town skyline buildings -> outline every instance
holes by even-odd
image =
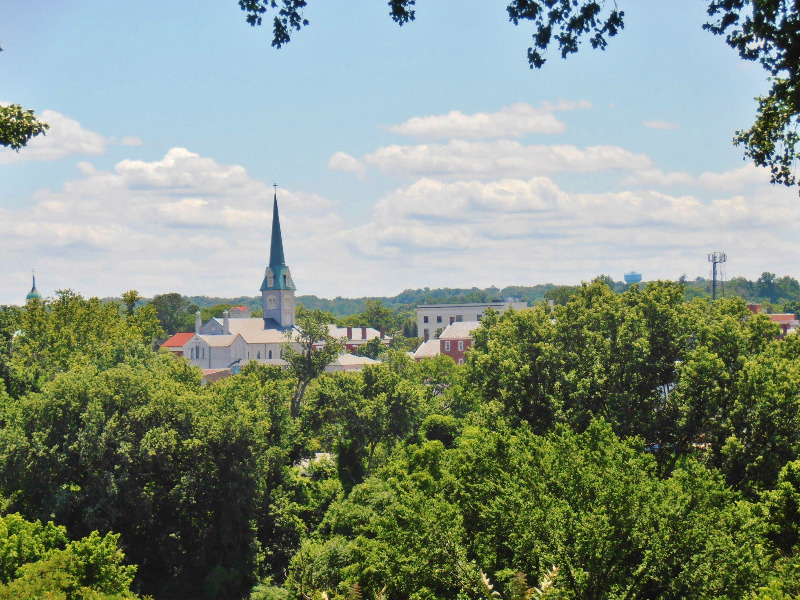
[[[280,181],[286,250],[304,292],[328,298],[393,295],[406,288],[568,284],[637,270],[647,279],[709,276],[705,253],[721,249],[729,254],[728,274],[756,279],[763,270],[799,277],[792,258],[800,251],[798,191],[769,186],[767,175],[748,165],[730,142],[733,132],[752,123],[753,97],[767,88],[759,67],[740,60],[720,39],[702,31],[703,6],[687,1],[648,6],[626,3],[627,26],[601,53],[587,47],[564,62],[552,54],[542,71],[529,71],[525,57],[532,30],[510,25],[502,7],[470,0],[419,4],[415,21],[401,28],[390,21],[385,3],[347,2],[348,11],[310,1],[306,14],[311,23],[280,51],[270,48],[270,28],[250,29],[237,7],[208,1],[194,2],[191,12],[147,0],[132,7],[95,1],[51,4],[36,0],[1,7],[0,102],[21,102],[51,123],[51,130],[20,152],[0,152],[0,304],[21,302],[35,267],[44,296],[64,287],[105,298],[135,287],[146,296],[173,291],[208,296],[252,295],[269,250],[262,241],[269,225],[273,182]]]

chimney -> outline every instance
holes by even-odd
[[[229,321],[229,313],[226,309],[223,313],[223,334],[230,334]]]
[[[361,327],[361,338],[362,340],[366,340],[367,336],[367,328],[368,327],[365,326]]]
[[[352,328],[353,327],[349,326],[347,328],[347,339],[350,340],[352,339]]]
[[[202,319],[201,312],[199,309],[196,313],[195,317],[195,333],[199,335],[202,324]]]
[[[381,326],[379,330],[381,339],[385,339],[385,327]]]

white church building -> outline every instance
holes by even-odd
[[[224,312],[221,318],[216,317],[203,324],[199,310],[196,315],[195,329],[194,333],[177,333],[163,344],[162,348],[187,358],[191,363],[207,372],[225,370],[234,373],[249,362],[255,361],[261,364],[283,366],[287,364],[282,358],[282,348],[295,336],[295,286],[289,269],[285,262],[279,217],[277,199],[274,195],[270,257],[260,289],[263,318],[251,318],[249,309],[238,307]],[[375,337],[380,337],[384,344],[389,344],[391,339],[382,332],[371,328],[340,328],[329,324],[329,331],[333,338],[341,338],[346,348],[353,349]],[[357,369],[374,362],[367,358],[354,356],[333,362],[329,370]]]

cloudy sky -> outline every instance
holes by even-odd
[[[116,296],[133,287],[148,296],[169,291],[217,296],[256,295],[268,256],[272,185],[277,182],[286,256],[300,293],[334,296],[392,295],[406,288],[581,282],[603,273],[620,280],[624,272],[638,269],[646,279],[708,276],[707,252],[727,251],[727,274],[754,277],[767,270],[798,277],[800,204],[796,190],[772,187],[766,174],[747,164],[730,142],[735,131],[752,123],[755,96],[767,88],[761,69],[742,62],[721,40],[702,31],[703,3],[695,0],[624,1],[628,27],[602,53],[589,49],[564,61],[552,52],[543,70],[531,71],[525,59],[532,29],[509,24],[503,3],[483,0],[418,0],[417,20],[398,28],[383,0],[310,0],[305,16],[312,22],[281,50],[270,48],[271,29],[249,27],[234,0],[195,0],[116,2],[105,0],[32,0],[0,3],[0,100],[33,108],[52,128],[20,152],[0,151],[0,303],[20,303],[29,288],[32,268],[44,295],[68,287],[87,295]]]

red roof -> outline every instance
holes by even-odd
[[[244,311],[249,309],[248,308],[247,306],[235,306],[237,307],[232,307],[232,308]]]
[[[784,313],[782,314],[769,314],[768,316],[771,321],[778,323],[790,323],[796,320],[796,317],[794,313]]]
[[[180,348],[184,346],[195,334],[193,333],[175,333],[172,337],[162,344],[162,347],[173,347]]]

